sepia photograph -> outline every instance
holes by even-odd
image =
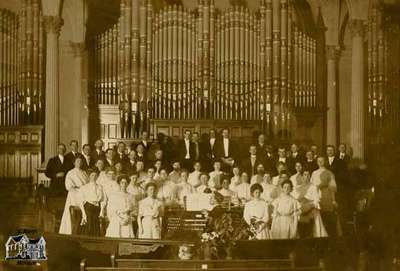
[[[400,271],[400,151],[400,0],[0,0],[0,271]]]

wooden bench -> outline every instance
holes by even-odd
[[[163,271],[188,271],[201,270],[224,271],[237,271],[241,270],[256,271],[283,271],[288,270],[319,271],[326,271],[324,261],[320,261],[319,266],[311,267],[295,267],[295,255],[291,253],[287,259],[246,259],[224,260],[173,260],[135,259],[115,259],[115,257],[112,253],[111,258],[111,267],[86,267],[86,261],[82,259],[81,266],[81,271],[103,271],[120,270],[131,271],[135,270],[144,271],[150,270]]]
[[[130,266],[106,267],[87,267],[85,258],[80,263],[80,271],[148,271],[152,270],[157,271],[194,271],[198,270],[221,271],[240,271],[244,270],[251,271],[325,271],[325,264],[321,261],[319,266],[313,267],[294,267],[292,260],[273,260],[275,259],[267,260],[227,260],[205,261],[195,261],[191,260],[187,261],[173,260],[116,260],[118,265],[125,264],[129,261]],[[275,264],[281,264],[282,266],[273,266]]]

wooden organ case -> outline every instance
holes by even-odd
[[[261,0],[256,12],[239,5],[233,5],[227,10],[216,9],[214,0],[198,0],[197,8],[190,10],[183,6],[169,5],[157,10],[153,6],[151,1],[141,0],[122,0],[120,4],[120,17],[117,24],[92,39],[91,77],[92,101],[91,114],[92,132],[91,139],[101,136],[109,146],[120,140],[137,138],[142,131],[149,131],[152,136],[162,133],[171,136],[181,136],[185,129],[196,130],[202,134],[213,128],[229,127],[234,137],[251,138],[255,132],[264,132],[271,140],[284,141],[300,139],[323,144],[324,100],[325,82],[317,79],[324,76],[325,68],[317,69],[317,63],[325,62],[324,47],[323,32],[315,25],[307,28],[296,10],[300,8],[292,0]]]

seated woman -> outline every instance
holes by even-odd
[[[243,217],[246,222],[250,227],[255,236],[256,239],[261,240],[270,239],[270,232],[268,227],[269,217],[269,209],[267,203],[260,197],[263,191],[262,185],[256,183],[250,186],[250,192],[253,199],[246,203],[244,209]]]
[[[166,170],[164,169],[163,168],[160,172],[160,176],[158,184],[154,183],[158,189],[157,190],[156,197],[162,202],[164,206],[174,206],[177,204],[178,200],[178,189],[177,184],[174,183],[176,182],[171,181]]]
[[[89,170],[89,182],[81,187],[80,190],[82,201],[80,206],[82,213],[82,223],[81,234],[93,236],[100,236],[100,222],[99,217],[103,217],[105,204],[103,190],[101,185],[97,184],[98,172],[94,170]]]
[[[239,205],[239,201],[237,195],[234,191],[230,190],[230,177],[224,174],[222,178],[222,187],[217,191],[225,198],[229,198],[230,203],[234,205]]]
[[[191,194],[195,191],[193,187],[189,182],[188,184],[188,173],[185,169],[181,171],[181,174],[180,181],[177,185],[177,190],[178,200],[181,205],[184,206],[185,197]]]
[[[290,194],[293,189],[293,185],[290,180],[286,180],[281,183],[282,188],[282,192],[279,197],[272,202],[273,208],[273,217],[271,229],[271,235],[273,239],[293,239],[298,237],[298,229],[297,231],[298,222],[301,211],[300,203],[294,198]]]
[[[208,188],[208,183],[209,177],[207,173],[201,173],[200,176],[200,185],[196,188],[196,192],[199,193],[205,193],[206,188],[207,189],[211,191],[212,190]]]
[[[245,172],[243,172],[240,177],[240,179],[239,184],[230,189],[233,191],[237,194],[239,200],[241,205],[243,205],[247,202],[251,200],[250,186],[249,181],[249,177],[247,173]],[[232,187],[232,182],[231,185]]]
[[[80,230],[81,214],[80,208],[81,200],[81,196],[79,190],[83,185],[87,183],[88,177],[85,171],[81,169],[83,162],[81,157],[77,157],[74,162],[74,168],[67,173],[65,181],[65,186],[68,193],[63,214],[59,231],[60,234],[78,234]]]
[[[106,233],[106,237],[111,237],[134,238],[135,236],[132,224],[132,220],[134,217],[136,207],[136,203],[131,195],[127,193],[128,179],[128,175],[122,175],[118,177],[118,182],[120,187],[120,191],[112,194],[110,196],[108,199],[108,212],[109,224]]]
[[[161,239],[161,231],[162,219],[164,208],[162,202],[156,198],[157,190],[156,183],[151,182],[146,185],[145,189],[147,197],[139,202],[138,219],[138,234],[139,238],[148,239]]]

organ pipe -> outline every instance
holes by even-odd
[[[291,126],[291,116],[293,108],[316,107],[316,40],[301,30],[296,24],[295,14],[292,1],[286,0],[261,0],[259,15],[242,6],[234,5],[226,10],[216,10],[214,0],[198,0],[196,12],[188,10],[179,5],[168,5],[154,12],[151,0],[125,0],[120,3],[121,16],[118,24],[96,37],[95,44],[95,76],[94,85],[98,104],[119,104],[121,137],[136,137],[141,131],[149,130],[149,119],[186,119],[190,120],[207,119],[261,121],[264,132],[269,136],[287,137]]]

